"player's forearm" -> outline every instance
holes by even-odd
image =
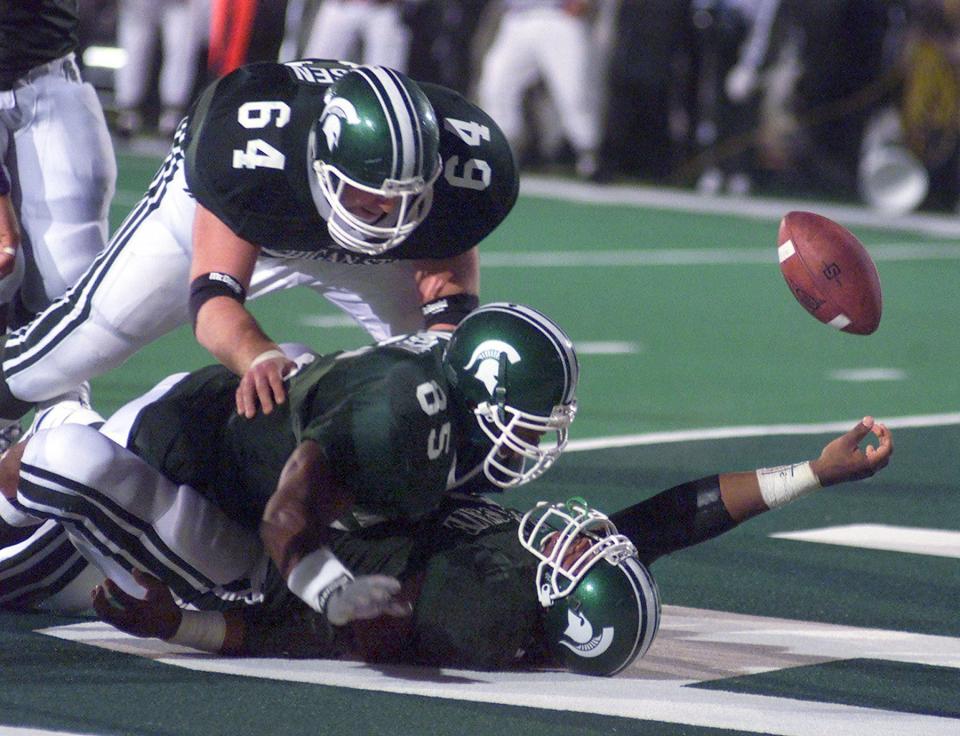
[[[416,280],[422,303],[444,296],[464,292],[474,294],[479,294],[480,282],[479,253],[476,246],[463,253],[448,258],[432,259],[422,259],[416,262]]]
[[[479,305],[479,259],[476,247],[468,251],[450,258],[440,259],[425,259],[417,262],[416,281],[419,293],[426,327],[433,329],[453,330],[467,314]]]
[[[715,537],[736,526],[738,522],[727,509],[720,481],[720,476],[714,475],[678,485],[609,516],[620,532],[626,535],[637,547],[643,560],[650,562],[658,557],[699,543]]]
[[[260,526],[260,535],[266,549],[285,578],[303,557],[319,549],[327,542],[329,525],[352,506],[352,497],[333,477],[320,444],[306,439],[293,452],[284,467],[276,490],[267,503]]]
[[[226,297],[218,297],[205,303],[199,311],[195,328],[195,334],[198,342],[215,356],[217,360],[237,375],[243,375],[257,357],[270,350],[277,350],[278,346],[261,329],[252,315],[239,303]]]
[[[729,531],[747,519],[769,510],[771,501],[761,490],[758,472],[781,469],[763,469],[759,471],[724,473],[677,485],[611,516],[619,531],[627,535],[639,549],[642,557],[650,561],[660,556],[701,543]]]

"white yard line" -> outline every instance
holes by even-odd
[[[482,251],[481,264],[482,268],[525,267],[545,268],[552,267],[641,267],[664,266],[741,265],[777,265],[777,249],[771,245],[768,249],[748,248],[727,248],[721,247],[705,249],[665,248],[626,244],[623,249],[588,248],[580,250],[569,250],[514,252]],[[960,260],[960,243],[912,243],[882,244],[867,246],[872,258],[878,262],[953,261]]]
[[[913,554],[919,554],[960,559],[960,531],[899,526],[883,524],[853,524],[821,528],[773,533],[771,537],[807,542]]]
[[[809,700],[688,687],[706,679],[775,671],[791,666],[856,658],[867,658],[954,668],[960,667],[960,640],[955,638],[664,606],[662,630],[647,656],[614,679],[597,678],[554,672],[478,672],[448,669],[434,671],[410,667],[370,667],[360,663],[340,661],[221,658],[196,653],[156,640],[135,640],[100,622],[61,626],[40,631],[51,636],[141,656],[193,670],[419,696],[597,714],[788,736],[903,736],[955,736],[957,719]]]
[[[775,435],[804,435],[829,434],[847,431],[857,423],[858,419],[854,419],[820,423],[759,425],[749,425],[678,430],[574,440],[567,445],[566,452],[573,452],[670,443],[742,438]],[[892,429],[949,426],[960,424],[960,412],[887,418],[877,417]]]
[[[739,216],[755,219],[778,219],[787,212],[793,210],[812,210],[843,223],[847,227],[860,226],[878,229],[914,231],[936,236],[960,238],[960,219],[955,216],[918,213],[899,216],[888,216],[865,207],[837,205],[816,201],[797,199],[738,198],[725,196],[709,197],[685,190],[626,185],[596,185],[551,178],[523,175],[521,179],[521,196],[526,196],[564,200],[582,203],[630,206],[699,213]]]

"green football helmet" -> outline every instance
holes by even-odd
[[[432,204],[433,185],[441,170],[438,123],[431,103],[416,83],[397,71],[382,66],[357,66],[330,86],[324,97],[325,105],[310,134],[310,157],[314,175],[310,179],[313,198],[332,238],[345,249],[368,255],[378,255],[402,243],[428,215]],[[373,221],[348,210],[343,201],[348,186],[376,196],[398,199],[392,211]]]
[[[553,321],[535,309],[510,303],[493,303],[474,310],[456,328],[444,353],[443,368],[454,395],[474,416],[483,434],[475,439],[491,445],[480,466],[489,481],[502,488],[520,485],[541,475],[561,454],[568,440],[568,428],[577,413],[575,394],[579,373],[578,360],[571,340]]]
[[[540,604],[545,608],[544,627],[548,646],[558,662],[577,673],[607,676],[618,673],[647,652],[659,628],[661,609],[658,587],[647,569],[639,560],[635,546],[627,537],[619,533],[607,516],[589,507],[583,499],[572,499],[564,503],[540,503],[523,516],[518,532],[521,544],[539,560],[535,583]]]

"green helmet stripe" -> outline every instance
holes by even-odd
[[[535,327],[550,340],[557,354],[560,358],[564,373],[564,388],[562,403],[566,404],[572,401],[579,378],[579,363],[571,340],[558,325],[541,313],[522,305],[503,302],[484,305],[482,311],[499,311],[514,315],[523,319]]]
[[[363,76],[374,91],[377,97],[390,130],[393,154],[391,170],[393,179],[401,180],[411,178],[416,175],[421,157],[422,141],[419,140],[419,126],[415,124],[414,107],[408,91],[394,71],[381,67],[360,67],[357,71]]]

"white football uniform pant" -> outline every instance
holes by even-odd
[[[141,598],[145,591],[131,578],[130,569],[143,569],[168,584],[178,604],[207,609],[262,602],[270,560],[256,535],[228,518],[215,505],[189,486],[173,483],[133,453],[109,438],[126,436],[134,411],[121,417],[123,426],[115,427],[114,417],[100,431],[84,425],[66,425],[37,433],[30,440],[22,459],[20,485],[14,506],[19,512],[62,525],[76,549],[104,575],[116,581],[127,593]],[[164,392],[155,389],[153,395],[139,402],[140,407]]]
[[[114,192],[117,170],[111,141],[100,103],[92,86],[82,81],[72,54],[33,69],[9,91],[0,92],[0,158],[11,174],[13,199],[20,221],[27,266],[22,289],[23,304],[31,311],[40,311],[76,281],[106,244],[108,207]]]
[[[46,611],[70,615],[91,613],[90,590],[105,577],[96,567],[89,565],[71,541],[65,528],[57,521],[47,520],[38,525],[28,537],[20,542],[0,549],[0,607]]]
[[[80,278],[75,286],[28,325],[11,334],[4,345],[3,374],[13,394],[21,400],[34,402],[52,398],[88,379],[109,371],[144,346],[189,320],[188,304],[192,222],[196,204],[185,188],[181,130],[176,134],[173,148],[144,197],[113,236],[108,246]],[[304,284],[347,312],[377,340],[419,329],[422,324],[419,295],[415,286],[413,261],[397,261],[374,265],[333,263],[311,258],[277,258],[260,256],[248,294],[251,299],[275,290]]]
[[[5,523],[18,527],[33,527],[28,536],[18,543],[0,547],[0,607],[41,610],[65,614],[91,614],[90,590],[104,578],[103,574],[87,562],[71,541],[65,528],[55,520],[42,521],[24,516],[20,510],[0,495],[0,515]],[[66,424],[78,424],[98,427],[104,423],[102,417],[79,400],[67,400],[45,407],[39,407],[26,434],[25,439],[42,430],[48,430]]]
[[[362,63],[387,66],[402,72],[407,70],[411,32],[401,19],[398,4],[391,2],[378,3],[367,0],[323,0],[318,11],[304,50],[304,57],[349,60],[354,60],[362,44],[363,52]]]
[[[120,0],[118,11],[117,36],[119,45],[126,51],[127,62],[115,72],[116,104],[121,108],[134,108],[144,102],[158,37],[163,39],[163,62],[159,75],[159,95],[162,106],[169,108],[184,109],[188,104],[197,70],[199,50],[207,34],[206,30],[209,22],[207,0]]]
[[[600,134],[598,80],[595,74],[596,57],[589,24],[584,18],[572,16],[558,7],[506,9],[492,44],[484,57],[478,88],[479,105],[497,122],[512,145],[516,147],[524,136],[523,97],[528,90],[541,76],[557,109],[562,128],[576,152],[597,151]]]

